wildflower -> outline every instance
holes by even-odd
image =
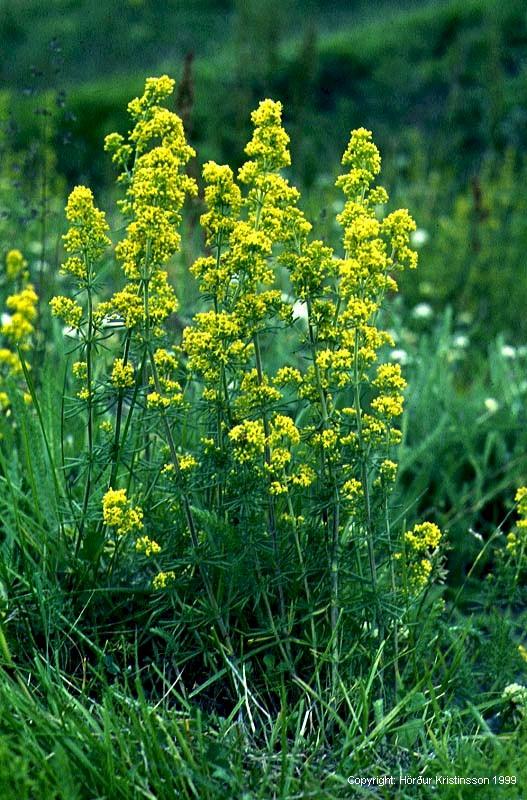
[[[184,454],[179,457],[179,467],[182,472],[187,472],[191,471],[197,467],[198,463],[196,459],[193,455],[189,454]]]
[[[291,484],[304,488],[307,488],[312,485],[316,478],[316,472],[307,464],[301,464],[296,471],[291,474]]]
[[[456,334],[453,339],[453,344],[455,348],[465,349],[469,343],[469,339],[466,335],[462,334]]]
[[[137,539],[135,543],[135,547],[136,551],[143,554],[147,557],[158,554],[162,550],[158,543],[153,540],[145,535]]]
[[[379,472],[378,485],[382,486],[386,488],[391,488],[395,482],[398,468],[398,466],[392,459],[384,459],[379,466]]]
[[[79,329],[83,315],[83,310],[81,305],[75,301],[64,296],[55,296],[50,302],[51,309],[53,315],[58,317],[69,327],[75,331]]]
[[[499,410],[500,404],[496,399],[491,397],[487,397],[484,401],[484,405],[486,409],[490,414],[494,414]]]
[[[117,535],[122,536],[142,529],[143,525],[143,513],[141,508],[137,507],[132,507],[129,500],[125,489],[114,490],[110,488],[103,497],[103,520],[106,525],[115,529]]]
[[[505,687],[502,693],[502,699],[506,702],[515,707],[516,710],[520,712],[522,716],[527,715],[527,687],[517,683],[511,683]]]
[[[168,409],[172,406],[179,406],[183,400],[183,396],[180,385],[174,377],[174,374],[177,368],[177,361],[174,355],[169,353],[165,349],[159,348],[154,352],[154,362],[157,372],[157,383],[160,391],[156,390],[147,394],[147,402],[150,408]],[[151,377],[150,384],[155,387],[156,381]]]
[[[299,370],[290,366],[286,366],[279,369],[273,379],[273,384],[284,386],[288,384],[299,385],[302,381],[302,376]]]
[[[132,365],[124,363],[123,359],[119,358],[114,360],[111,377],[111,380],[114,387],[119,390],[130,388],[134,385],[134,369]]]
[[[515,496],[519,518],[516,524],[516,528],[514,532],[510,532],[507,536],[507,541],[506,550],[513,556],[517,556],[524,552],[527,545],[527,487],[523,486],[518,489]]]
[[[254,459],[263,454],[265,445],[265,436],[263,427],[263,423],[259,420],[255,421],[249,420],[232,428],[229,433],[229,437],[233,444],[234,448],[234,455],[237,461],[241,463],[245,463]]]
[[[165,589],[166,588],[175,581],[175,572],[171,571],[160,572],[155,576],[152,582],[152,585],[155,590]]]
[[[87,363],[84,361],[78,361],[73,364],[72,368],[72,372],[75,378],[82,380],[86,380],[87,376]]]
[[[132,281],[152,278],[180,247],[180,237],[177,228],[181,220],[180,212],[186,195],[196,193],[196,183],[182,171],[194,152],[186,143],[182,122],[178,116],[158,103],[170,96],[175,82],[166,76],[147,80],[143,96],[130,102],[128,110],[135,123],[126,144],[121,136],[111,134],[106,140],[106,147],[115,162],[124,168],[120,179],[126,186],[126,196],[120,207],[130,218],[125,237],[116,247],[116,256],[122,263],[124,273]],[[135,149],[135,160],[133,168],[129,168],[127,163]]]
[[[20,292],[8,296],[6,302],[6,306],[12,313],[9,318],[4,320],[1,329],[1,333],[11,342],[24,350],[29,349],[29,340],[34,330],[33,324],[37,313],[36,306],[38,298],[36,292],[31,284],[27,284]]]
[[[431,319],[433,316],[433,310],[430,304],[422,302],[415,306],[412,310],[412,316],[414,319],[427,320]]]
[[[403,366],[407,364],[409,360],[408,353],[403,349],[395,349],[390,352],[390,358],[391,360],[399,363]]]
[[[356,479],[350,479],[345,482],[342,487],[342,492],[345,498],[351,503],[352,507],[356,507],[358,503],[362,498],[364,494],[362,483]]]
[[[28,276],[27,268],[28,264],[20,250],[16,249],[11,249],[6,256],[6,274],[8,281],[13,282],[21,278],[26,280]]]
[[[62,271],[71,274],[80,282],[86,282],[90,277],[89,271],[92,263],[98,260],[111,243],[106,234],[109,228],[105,218],[105,214],[94,206],[92,193],[89,188],[82,186],[76,186],[72,191],[69,196],[66,208],[66,217],[70,224],[69,230],[63,237],[65,251],[71,255],[62,266]]]
[[[441,531],[435,523],[426,522],[415,525],[411,531],[407,531],[404,535],[406,568],[409,591],[418,594],[427,584],[433,567],[432,560],[442,539]],[[400,559],[400,553],[395,556]]]
[[[427,231],[418,227],[411,235],[411,243],[413,247],[418,248],[422,247],[427,243],[429,239],[429,235]]]
[[[408,546],[413,550],[419,552],[429,550],[434,550],[438,545],[441,539],[441,532],[436,524],[428,522],[424,522],[414,526],[413,530],[405,533],[404,539]]]

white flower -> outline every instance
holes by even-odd
[[[499,409],[499,403],[495,398],[489,397],[484,400],[484,404],[487,411],[491,414],[496,413]]]
[[[409,359],[406,351],[402,349],[395,349],[390,352],[390,356],[391,360],[399,363],[403,365],[407,364]]]
[[[2,326],[7,325],[9,325],[12,321],[12,317],[10,314],[6,313],[2,313],[0,318]]]
[[[502,696],[503,699],[516,704],[523,705],[527,703],[527,687],[517,683],[513,683],[506,686],[503,691]]]
[[[517,352],[515,347],[508,345],[503,345],[500,351],[502,356],[507,359],[515,359]]]
[[[433,310],[430,304],[425,302],[421,302],[414,307],[412,311],[412,317],[416,319],[421,319],[425,320],[433,317]]]
[[[454,347],[461,348],[466,348],[469,343],[469,339],[466,335],[462,334],[457,334],[453,339],[453,343]]]
[[[427,243],[429,239],[429,235],[427,231],[418,227],[411,235],[411,243],[413,247],[418,248],[422,247]]]

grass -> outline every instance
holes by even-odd
[[[2,379],[13,399],[0,415],[0,789],[6,800],[523,798],[527,779],[527,703],[524,695],[503,696],[505,686],[526,683],[524,572],[507,558],[506,535],[514,528],[516,487],[527,482],[526,350],[468,318],[466,305],[511,296],[502,272],[493,271],[495,252],[505,253],[513,274],[524,252],[520,231],[524,199],[513,178],[516,161],[511,156],[496,177],[491,169],[482,182],[482,196],[492,211],[474,223],[473,193],[462,188],[464,170],[503,141],[490,135],[491,125],[468,152],[467,161],[452,176],[433,140],[426,141],[445,93],[453,102],[448,66],[461,65],[457,105],[448,106],[436,136],[455,118],[454,141],[445,143],[461,153],[472,124],[457,114],[478,87],[504,87],[503,126],[519,104],[525,25],[518,22],[519,4],[450,1],[391,12],[389,29],[366,8],[353,30],[287,39],[278,47],[275,73],[253,75],[254,85],[237,86],[235,48],[197,58],[195,77],[194,138],[203,145],[201,158],[233,152],[244,134],[243,123],[252,93],[269,89],[292,101],[292,144],[302,151],[303,179],[312,187],[306,203],[332,243],[337,231],[330,218],[337,208],[330,179],[310,158],[321,160],[320,139],[346,119],[379,125],[382,138],[391,136],[392,122],[434,94],[434,104],[417,113],[410,134],[393,133],[403,154],[407,145],[412,161],[391,169],[398,175],[397,202],[421,209],[422,224],[431,235],[423,250],[426,280],[445,281],[442,266],[451,251],[456,254],[455,276],[470,263],[474,288],[452,307],[441,308],[445,295],[423,294],[417,282],[401,301],[389,303],[382,324],[393,332],[409,383],[391,529],[400,542],[413,520],[425,518],[438,523],[448,538],[445,563],[438,568],[432,588],[402,618],[397,593],[383,586],[381,611],[371,616],[377,586],[370,595],[360,560],[366,558],[355,530],[342,543],[341,604],[347,627],[330,613],[337,607],[325,584],[325,544],[314,536],[315,526],[303,540],[299,570],[292,536],[279,544],[280,571],[267,533],[260,533],[262,508],[252,506],[255,486],[240,468],[240,491],[229,499],[224,516],[214,512],[216,473],[226,468],[220,459],[196,490],[211,501],[189,510],[197,522],[197,542],[192,542],[160,472],[172,436],[191,448],[208,406],[202,401],[198,414],[172,418],[160,436],[139,392],[123,403],[127,414],[131,406],[138,418],[125,445],[120,470],[130,488],[141,496],[149,530],[166,546],[156,568],[172,569],[176,575],[176,590],[155,593],[151,587],[152,565],[125,546],[96,555],[100,537],[100,496],[87,504],[86,525],[91,545],[75,553],[87,462],[76,386],[69,380],[68,350],[60,325],[50,323],[42,304],[41,326],[30,368],[13,380]],[[133,72],[71,86],[70,101],[85,160],[59,152],[60,169],[94,173],[107,186],[107,167],[92,157],[107,129],[127,129],[122,110],[143,81]],[[54,293],[62,223],[56,219],[64,184],[46,158],[53,177],[42,216],[16,228],[17,212],[0,218],[6,247],[24,240],[33,262],[47,252],[49,264],[38,264],[42,298]],[[186,274],[202,244],[195,204],[184,223],[185,251],[171,264],[182,308],[170,333],[172,341],[199,305],[197,285]],[[293,344],[301,325],[264,337],[263,362],[303,364],[307,351]],[[104,476],[110,445],[98,438],[89,469]],[[503,72],[474,77],[482,65],[492,66],[491,40],[498,43]],[[435,776],[487,778],[492,782],[476,787],[435,781]],[[42,200],[41,171],[24,183],[28,202]],[[106,363],[117,339],[102,339],[96,356]],[[15,203],[8,178],[1,180],[2,207]],[[305,107],[295,92],[296,73],[307,80]],[[106,264],[101,275],[112,287],[120,279]],[[515,298],[509,299],[498,329],[505,330]],[[311,511],[324,520],[325,497]],[[282,615],[278,587],[288,589]],[[19,388],[29,389],[32,405],[23,402]],[[311,134],[304,139],[293,136],[304,124]],[[218,98],[218,115],[210,113],[211,97]],[[336,153],[333,132],[323,144]],[[426,298],[429,311],[410,307]],[[303,72],[313,53],[317,68]],[[217,620],[227,620],[227,638]]]

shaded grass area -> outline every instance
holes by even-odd
[[[258,16],[240,22],[247,29],[225,25],[223,38],[208,55],[198,48],[192,76],[191,138],[204,161],[211,157],[230,162],[248,136],[250,111],[264,94],[283,100],[294,136],[295,179],[310,185],[320,171],[320,162],[335,164],[335,154],[343,149],[346,130],[359,124],[372,128],[389,162],[398,163],[392,156],[415,146],[416,136],[430,159],[459,184],[477,167],[484,155],[507,146],[522,147],[525,142],[527,24],[522,1],[450,0],[409,9],[389,6],[355,20],[352,14],[338,32],[329,31],[322,10],[314,8],[302,35],[293,37],[287,32],[296,16],[292,9],[289,24],[286,10],[275,36],[260,40],[258,32],[273,22],[273,6],[269,4],[270,21]],[[105,183],[109,176],[96,159],[104,134],[125,124],[127,99],[136,94],[144,80],[145,62],[138,66],[133,57],[117,57],[118,75],[101,70],[86,82],[82,73],[73,82],[67,70],[57,80],[68,90],[67,107],[75,119],[70,125],[76,147],[60,149],[60,167],[74,180],[81,174]],[[174,53],[159,43],[149,69],[182,76],[184,52],[195,49],[190,45]],[[21,141],[29,135],[32,111],[17,99],[14,110],[21,129]],[[220,12],[212,4],[208,12],[213,16]]]

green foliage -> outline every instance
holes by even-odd
[[[36,330],[20,341],[20,367],[1,376],[6,398],[0,422],[0,783],[6,798],[265,798],[366,796],[369,790],[349,787],[347,776],[515,775],[517,782],[483,788],[481,797],[520,797],[525,776],[525,493],[527,462],[523,288],[523,161],[512,153],[487,159],[467,190],[466,176],[486,150],[522,142],[517,121],[525,21],[516,2],[486,6],[475,2],[421,8],[393,19],[392,34],[376,19],[345,35],[308,33],[285,46],[271,36],[257,64],[242,49],[198,62],[177,102],[193,142],[203,143],[202,157],[236,151],[248,130],[243,119],[254,95],[270,85],[291,101],[295,173],[310,187],[303,203],[282,173],[290,160],[278,104],[265,101],[253,115],[255,128],[240,175],[210,161],[203,170],[204,196],[183,207],[184,194],[192,194],[198,174],[179,119],[162,106],[170,80],[150,81],[144,97],[131,103],[131,125],[123,109],[139,83],[133,78],[82,85],[71,94],[79,135],[92,126],[86,166],[110,129],[131,130],[106,142],[120,174],[120,213],[110,213],[111,235],[90,191],[78,186],[69,197],[65,260],[56,244],[64,224],[53,216],[63,193],[52,150],[61,117],[20,120],[29,138],[39,137],[38,154],[13,193],[12,176],[25,157],[8,126],[2,139],[0,255],[20,246],[42,297]],[[345,205],[335,195],[331,173],[340,120],[359,110],[389,144],[388,172],[396,186],[392,204],[418,210],[418,232],[405,213],[380,211],[386,195],[370,185],[379,168],[377,151],[364,130],[356,131],[346,156]],[[123,9],[147,56],[149,36],[166,18],[145,22],[153,7]],[[409,242],[422,250],[419,272],[401,276],[403,302],[386,298],[397,266],[414,264]],[[243,4],[237,18],[250,28],[269,24],[272,7]],[[415,797],[415,785],[375,788],[378,797]],[[410,102],[420,106],[406,132],[391,133]],[[252,79],[232,92],[227,65]],[[24,231],[18,223],[26,204],[41,210]],[[400,445],[396,421],[402,407],[403,373],[408,379]],[[104,184],[111,170],[98,157],[92,173]],[[60,287],[52,306],[66,325],[50,320],[45,301]],[[1,302],[24,287],[2,282]],[[459,787],[444,785],[440,796],[461,797]],[[439,119],[427,96],[445,100]],[[107,64],[120,63],[118,48],[110,47]],[[400,42],[410,42],[408,59],[398,58]],[[217,116],[210,114],[210,94],[220,98]],[[17,39],[11,12],[1,22]],[[53,260],[64,262],[61,277],[48,267]],[[439,530],[445,530],[445,552],[437,547]],[[398,113],[386,102],[398,90]],[[449,148],[464,154],[456,169]],[[312,239],[308,216],[324,243]],[[419,797],[438,793],[422,783]],[[493,102],[481,103],[481,85]],[[159,48],[171,31],[160,30]],[[320,165],[327,149],[328,174]]]

